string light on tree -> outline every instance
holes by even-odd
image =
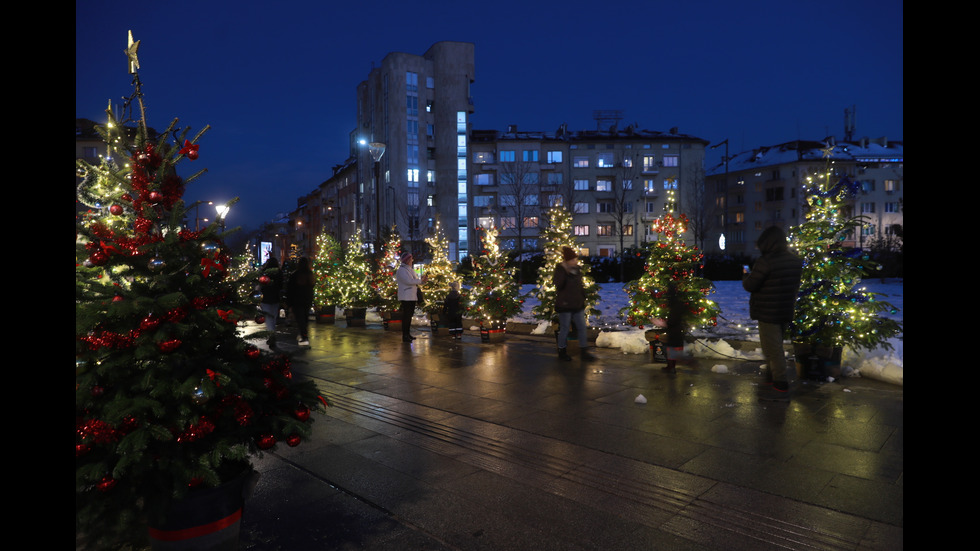
[[[793,341],[834,348],[852,347],[872,349],[879,346],[891,348],[888,339],[901,332],[901,324],[883,315],[897,311],[892,305],[879,299],[881,295],[869,292],[858,284],[878,266],[864,251],[844,245],[867,220],[863,217],[845,217],[846,201],[858,191],[858,185],[835,170],[833,159],[834,145],[829,145],[823,150],[827,165],[824,170],[807,178],[803,191],[806,201],[803,223],[789,230],[790,245],[804,260],[801,288],[796,305],[796,315],[792,327]]]
[[[491,321],[505,321],[521,312],[524,301],[514,275],[514,270],[508,267],[507,258],[500,250],[498,237],[499,232],[493,224],[481,230],[482,254],[475,257],[473,264],[474,277],[469,293],[467,304],[467,313],[476,319]]]
[[[558,317],[554,307],[556,292],[553,281],[554,270],[563,260],[562,249],[566,246],[578,252],[579,248],[572,231],[572,215],[561,205],[550,208],[547,214],[549,225],[541,231],[540,235],[543,242],[544,262],[538,270],[536,286],[531,292],[539,301],[532,311],[536,319],[553,322],[557,322]],[[586,317],[601,314],[595,307],[599,300],[599,287],[590,273],[591,267],[580,258],[580,265],[586,296]]]
[[[715,302],[707,298],[714,290],[714,285],[709,281],[697,275],[703,264],[703,254],[694,246],[686,244],[683,235],[687,230],[688,221],[685,215],[675,216],[672,209],[674,204],[673,191],[669,191],[665,207],[666,212],[653,222],[652,228],[658,235],[658,239],[645,245],[648,253],[643,275],[625,286],[630,303],[620,311],[630,325],[644,327],[655,319],[668,319],[668,289],[671,284],[675,286],[684,307],[683,317],[687,326],[686,334],[694,329],[716,325],[720,309]]]
[[[453,265],[449,258],[449,242],[442,230],[440,221],[437,219],[433,233],[425,241],[428,247],[430,260],[425,269],[427,281],[422,287],[426,300],[423,310],[429,315],[442,313],[443,298],[448,294],[450,283],[460,283],[460,277],[455,273]]]

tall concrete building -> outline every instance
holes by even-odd
[[[448,42],[435,43],[422,55],[395,52],[388,54],[357,88],[357,126],[351,136],[352,154],[356,157],[357,179],[360,187],[355,208],[365,243],[378,244],[389,228],[396,227],[406,250],[425,252],[425,239],[438,218],[451,246],[450,257],[459,259],[469,253],[467,181],[467,160],[469,151],[470,117],[474,110],[470,88],[475,76],[474,43]]]

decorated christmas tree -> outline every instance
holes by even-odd
[[[146,522],[159,522],[173,502],[249,472],[251,454],[274,448],[281,441],[294,446],[311,434],[311,409],[322,407],[314,383],[292,376],[288,357],[267,354],[243,338],[238,324],[255,314],[255,304],[244,303],[228,273],[230,258],[216,223],[195,232],[180,225],[186,213],[182,198],[186,180],[177,175],[178,162],[197,160],[199,134],[188,140],[189,129],[176,130],[176,120],[153,140],[148,137],[141,84],[136,71],[135,48],[129,49],[135,92],[121,109],[124,114],[138,104],[139,117],[134,123],[107,110],[108,122],[99,128],[109,153],[97,166],[78,160],[85,190],[78,195],[92,210],[76,219],[76,529],[92,548],[110,548],[125,544],[141,545],[147,538]]]
[[[673,199],[668,197],[666,212],[653,222],[653,229],[658,235],[658,239],[646,245],[648,253],[643,275],[638,279],[628,283],[623,287],[629,296],[629,304],[619,312],[630,325],[643,327],[657,320],[667,320],[669,312],[669,290],[672,283],[678,294],[677,300],[682,306],[682,310],[678,315],[683,321],[685,333],[700,327],[714,326],[720,310],[716,303],[707,298],[715,289],[710,281],[697,275],[702,265],[703,254],[694,246],[686,244],[683,235],[686,231],[688,222],[685,215],[674,216],[672,209]]]
[[[377,296],[371,284],[372,276],[372,270],[365,255],[362,236],[358,229],[348,240],[344,248],[344,259],[340,272],[341,276],[338,281],[337,292],[339,298],[337,303],[344,308],[367,308],[375,305]]]
[[[844,216],[845,202],[857,192],[858,186],[846,177],[837,175],[832,167],[833,147],[829,146],[824,152],[827,163],[825,171],[809,179],[804,192],[807,204],[803,223],[789,229],[790,245],[805,261],[792,331],[793,342],[806,343],[819,347],[841,348],[845,347],[873,349],[879,346],[892,348],[887,340],[901,332],[901,323],[881,315],[897,311],[892,305],[879,299],[880,295],[860,287],[861,280],[878,267],[862,249],[844,246],[843,242],[861,229],[864,218]]]
[[[342,249],[339,242],[331,234],[323,233],[316,238],[316,253],[313,259],[312,264],[315,279],[314,290],[314,308],[318,313],[322,312],[328,307],[335,307],[340,301],[340,295],[338,291],[342,275],[341,271],[342,263]]]
[[[492,226],[482,229],[481,237],[482,251],[473,261],[473,278],[466,303],[466,312],[475,319],[491,321],[504,321],[521,312],[524,301],[514,275],[514,270],[507,266],[507,257],[500,250],[497,227]]]
[[[442,231],[441,224],[437,221],[432,235],[425,240],[429,249],[430,262],[425,266],[425,272],[427,276],[427,281],[422,287],[426,300],[422,308],[429,316],[442,313],[443,301],[449,290],[450,283],[459,283],[462,279],[455,273],[452,263],[449,258],[449,243]]]
[[[375,263],[372,275],[372,286],[377,296],[377,303],[379,311],[394,312],[400,308],[400,302],[397,296],[398,288],[395,276],[400,265],[401,239],[394,225],[390,230],[388,237],[383,245],[382,254]]]
[[[535,319],[557,322],[558,317],[554,307],[556,292],[553,282],[554,269],[563,261],[562,248],[567,247],[577,251],[579,248],[572,234],[572,216],[563,206],[554,206],[546,213],[550,224],[541,231],[541,238],[544,243],[544,262],[538,270],[537,284],[532,293],[540,302],[533,309]],[[580,265],[586,296],[586,317],[600,313],[595,307],[599,300],[599,287],[590,275],[590,266],[580,260]]]

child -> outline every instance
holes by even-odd
[[[666,294],[668,312],[666,321],[665,350],[668,364],[662,369],[668,373],[676,373],[676,360],[683,356],[684,342],[684,328],[685,318],[684,313],[685,305],[675,283],[669,282]]]
[[[450,290],[445,299],[444,303],[443,312],[446,317],[450,335],[456,340],[460,340],[462,335],[462,312],[460,303],[459,282],[450,282]]]

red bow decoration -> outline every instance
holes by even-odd
[[[231,323],[237,323],[237,318],[234,314],[234,310],[231,309],[227,310],[216,309],[219,315],[224,321]]]
[[[191,143],[190,141],[185,139],[184,146],[178,153],[182,155],[186,155],[188,159],[192,160],[192,161],[197,159],[199,154],[198,153],[199,145]]]
[[[208,277],[211,269],[213,267],[217,270],[224,271],[224,267],[219,263],[207,258],[202,258],[201,265],[204,266],[203,273],[204,277]]]

